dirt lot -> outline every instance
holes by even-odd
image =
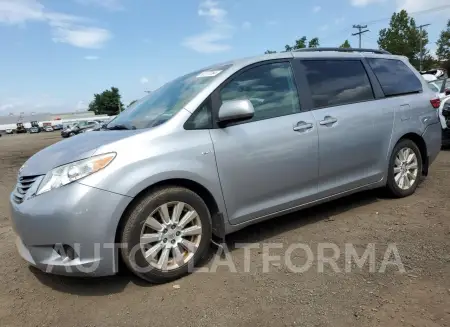
[[[8,198],[20,166],[26,159],[42,148],[59,140],[58,133],[37,135],[4,136],[0,138],[0,287],[0,326],[251,326],[450,326],[450,151],[442,151],[431,169],[430,175],[413,196],[398,201],[381,197],[379,192],[367,192],[256,225],[229,236],[227,242],[237,273],[230,273],[227,267],[220,267],[216,273],[197,272],[174,283],[155,286],[146,284],[127,274],[107,278],[83,279],[47,275],[29,267],[16,253],[14,242],[15,238],[9,219]],[[323,273],[318,273],[317,246],[320,242],[336,243],[343,253],[345,243],[353,243],[360,256],[370,242],[375,244],[377,272],[370,272],[368,265],[344,273],[346,261],[342,254],[336,262],[342,272],[336,272],[327,264]],[[270,264],[270,272],[263,272],[265,256],[262,243],[283,243],[283,249],[270,249],[270,255],[283,254],[290,244],[300,242],[310,246],[315,257],[311,269],[303,273],[295,273],[287,268],[282,255],[281,264]],[[385,273],[378,272],[388,243],[395,243],[406,272],[401,273],[396,265],[389,265]],[[245,272],[244,249],[235,248],[235,243],[260,243],[259,249],[251,251],[250,272]],[[305,253],[297,250],[291,256],[293,262],[301,266],[306,260]]]

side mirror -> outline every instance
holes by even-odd
[[[226,122],[234,120],[239,120],[252,118],[254,115],[254,108],[252,104],[249,100],[233,100],[229,101],[224,101],[221,106],[219,110],[218,116],[219,122]]]

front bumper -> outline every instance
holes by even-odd
[[[102,276],[115,274],[117,270],[117,251],[115,243],[115,236],[118,223],[122,214],[132,198],[101,190],[77,183],[73,183],[24,201],[21,205],[16,203],[11,195],[10,202],[13,227],[18,237],[16,244],[20,255],[30,264],[46,272],[65,275],[90,276]],[[74,251],[74,255],[66,256],[59,251],[62,245],[71,247]]]

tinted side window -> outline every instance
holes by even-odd
[[[296,87],[291,68],[290,63],[286,62],[276,63],[267,64],[248,69],[233,79],[221,89],[220,94],[222,102],[232,100],[243,99],[247,99],[251,101],[255,110],[255,116],[249,121],[254,121],[292,114],[300,112],[300,106]]]
[[[405,94],[421,92],[422,90],[422,85],[420,81],[407,65],[400,60],[394,59],[387,59],[367,58],[368,61],[380,84],[386,96],[393,96]]]
[[[308,82],[310,87],[314,108],[339,105],[370,100],[374,99],[373,91],[367,74],[361,61],[357,60],[304,60],[303,64],[305,68]]]

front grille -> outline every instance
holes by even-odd
[[[20,177],[17,184],[14,192],[13,193],[13,200],[18,204],[22,203],[27,192],[38,178],[39,176],[40,175],[36,175],[34,176],[24,176]]]

